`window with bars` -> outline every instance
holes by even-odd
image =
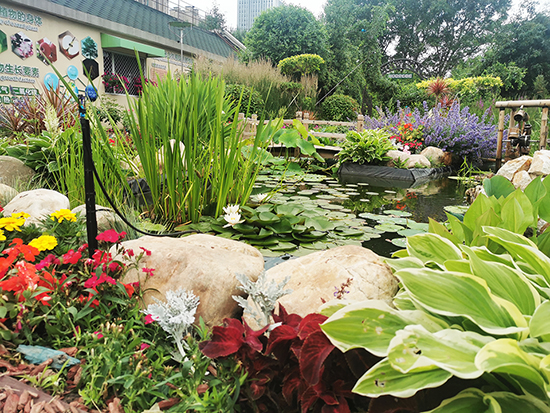
[[[125,55],[107,51],[104,50],[103,54],[104,64],[104,70],[106,74],[117,75],[117,76],[104,77],[105,91],[108,93],[125,93],[119,82],[118,76],[125,81],[127,90],[130,95],[138,96],[138,89],[141,82],[139,66],[135,56]],[[140,58],[140,62],[142,69],[145,69],[145,58]]]

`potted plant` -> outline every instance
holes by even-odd
[[[106,72],[102,77],[102,82],[105,87],[105,91],[108,93],[116,93],[120,94],[125,92],[128,88],[129,84],[129,80],[124,76],[110,73]]]

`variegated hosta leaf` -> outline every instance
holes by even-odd
[[[542,340],[546,342],[550,341],[550,301],[544,301],[536,310],[534,314],[529,323],[530,333],[530,337],[541,337]]]
[[[410,256],[420,259],[423,263],[432,262],[439,264],[443,268],[444,261],[451,260],[458,260],[462,259],[462,252],[451,241],[436,234],[426,233],[412,236],[407,238],[407,250]]]
[[[547,380],[544,373],[540,369],[541,358],[523,351],[516,340],[510,339],[500,339],[489,343],[478,352],[475,361],[476,366],[486,372],[507,374],[511,375],[522,389],[525,392],[545,401],[548,401],[547,384]]]
[[[424,262],[419,259],[415,257],[408,256],[403,258],[393,259],[384,259],[382,260],[391,267],[394,272],[404,268],[420,268],[424,267]]]
[[[510,302],[492,294],[483,279],[465,273],[436,271],[426,268],[420,269],[402,269],[395,274],[401,281],[413,301],[432,313],[453,317],[464,317],[472,321],[489,334],[500,335],[519,334],[520,338],[527,333],[527,322],[517,307]]]
[[[491,413],[495,412],[510,413],[550,413],[550,408],[542,401],[528,395],[519,396],[510,392],[501,392],[485,393],[478,389],[474,388],[464,390],[454,397],[443,401],[441,405],[434,409],[425,413]]]
[[[481,376],[483,372],[474,363],[477,353],[488,343],[495,339],[472,332],[465,332],[453,329],[441,330],[432,334],[420,325],[410,325],[397,332],[395,337],[391,342],[388,357],[392,367],[404,373],[419,367],[434,365],[449,372],[462,379],[473,379]]]
[[[361,377],[352,390],[354,392],[369,397],[378,397],[384,395],[391,395],[396,397],[405,398],[413,396],[416,392],[422,389],[438,387],[443,384],[452,377],[452,374],[435,366],[429,366],[413,370],[405,374],[393,369],[387,358],[382,360],[371,368]]]
[[[477,251],[466,246],[462,246],[463,251],[468,255],[472,274],[485,280],[492,293],[515,304],[524,315],[532,315],[541,301],[540,296],[529,280],[518,270],[498,262],[484,260],[478,257]]]
[[[407,310],[412,311],[418,309],[410,298],[410,297],[407,291],[401,288],[394,297],[393,301],[393,305],[399,310],[405,311]]]
[[[371,300],[351,304],[333,314],[320,326],[334,345],[344,352],[353,348],[365,348],[376,356],[383,357],[387,355],[389,345],[396,332],[411,324],[421,324],[429,331],[434,332],[448,327],[444,322],[419,310],[411,311],[399,311],[392,308],[383,301]]]
[[[544,276],[547,282],[550,281],[550,258],[540,251],[533,242],[524,237],[501,228],[487,227],[483,227],[483,230],[491,240],[503,246],[516,260],[525,262],[527,264],[535,271],[535,273]]]

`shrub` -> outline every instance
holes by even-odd
[[[379,118],[365,117],[365,128],[371,129],[380,128],[386,128],[394,135],[399,134],[399,125],[405,118],[416,126],[424,125],[423,134],[424,146],[435,146],[452,153],[458,159],[466,159],[469,163],[478,162],[483,158],[494,156],[496,148],[497,129],[495,125],[490,124],[488,118],[491,112],[487,111],[480,117],[470,112],[468,106],[461,109],[457,102],[453,103],[449,109],[438,107],[428,111],[428,106],[425,101],[423,111],[419,109],[410,110],[400,108],[394,115],[387,110],[385,112],[378,108]]]
[[[382,163],[390,159],[387,155],[388,151],[394,148],[390,138],[390,133],[381,129],[369,129],[360,133],[353,131],[349,131],[346,136],[346,141],[343,143],[341,152],[339,154],[339,163],[348,162],[355,162],[360,164],[377,163]]]
[[[261,114],[265,105],[260,93],[247,86],[238,84],[231,85],[227,85],[225,89],[225,97],[231,101],[231,106],[232,108],[236,107],[242,95],[240,106],[241,111],[246,112],[244,115],[248,117],[253,114]]]
[[[336,94],[328,97],[322,102],[322,110],[323,118],[327,120],[342,121],[356,121],[359,105],[355,99],[346,95]]]
[[[322,66],[325,62],[323,58],[315,54],[301,54],[283,59],[278,63],[278,67],[282,73],[293,78],[299,79],[301,76],[306,75],[318,74],[320,71]]]

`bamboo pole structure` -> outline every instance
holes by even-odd
[[[539,142],[539,149],[546,149],[548,130],[548,107],[550,107],[550,100],[521,100],[517,101],[499,101],[495,103],[495,107],[499,109],[499,117],[497,138],[497,142],[495,172],[499,170],[502,164],[502,150],[505,110],[511,108],[511,112],[508,131],[508,138],[515,127],[515,123],[514,116],[521,107],[527,108],[532,107],[537,107],[542,108],[542,113]],[[506,154],[508,155],[511,150],[511,145],[508,140],[506,147]]]

